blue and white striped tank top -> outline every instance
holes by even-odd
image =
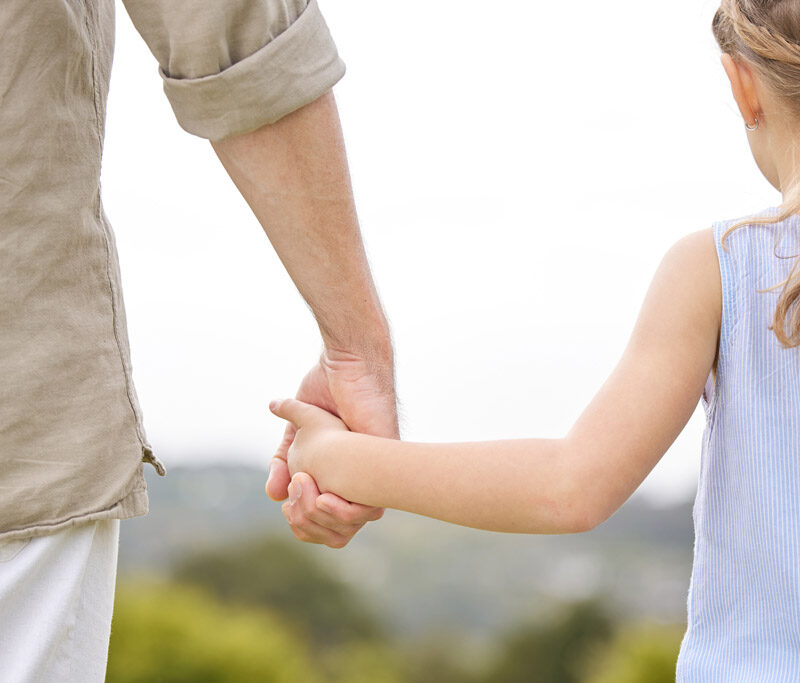
[[[757,293],[786,279],[796,259],[778,259],[773,252],[787,256],[800,253],[800,217],[795,216],[772,226],[745,226],[732,231],[726,239],[727,253],[720,245],[720,237],[736,220],[714,224],[714,233],[720,267],[723,300],[716,383],[709,377],[702,400],[706,415],[698,489],[693,511],[695,531],[694,562],[688,598],[688,622],[677,664],[678,683],[800,682],[800,348],[786,349],[769,328],[772,323],[780,288],[768,293]],[[757,215],[777,215],[776,206]]]

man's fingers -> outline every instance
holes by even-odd
[[[266,485],[266,493],[272,500],[279,501],[285,500],[288,495],[288,486],[291,480],[287,462],[280,457],[275,456],[272,460],[270,464],[269,476]]]
[[[350,503],[332,494],[327,493],[321,495],[313,479],[305,473],[296,473],[289,487],[289,501],[286,506],[291,508],[291,518],[295,526],[302,527],[304,520],[318,527],[333,531],[346,538],[352,537],[365,523],[379,518],[383,514],[383,510]],[[319,500],[324,501],[320,506]]]
[[[320,524],[309,516],[308,511],[317,511],[314,502],[319,493],[315,483],[311,477],[303,473],[298,473],[292,480],[289,490],[289,500],[283,504],[282,510],[295,536],[300,540],[311,543],[324,544],[334,548],[341,548],[346,545],[358,529],[354,527],[344,529],[344,533]]]
[[[292,531],[297,539],[308,543],[323,544],[333,548],[343,548],[349,541],[352,537],[352,534],[345,536],[324,527],[304,517],[293,507],[287,502],[283,503],[282,510]]]
[[[314,479],[309,474],[302,472],[297,472],[291,479],[290,501],[293,502],[297,501],[301,498],[303,498],[304,507],[319,496],[320,492]]]
[[[332,493],[323,493],[316,500],[316,508],[342,523],[351,524],[358,524],[362,525],[367,522],[380,520],[385,511],[383,508],[367,507],[356,503],[352,503]]]

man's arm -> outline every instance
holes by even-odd
[[[342,134],[333,93],[329,91],[319,99],[271,124],[250,132],[211,143],[225,168],[260,222],[294,282],[314,313],[326,348],[363,351],[381,364],[392,356],[388,327],[372,278],[362,242],[355,209]]]
[[[158,62],[164,90],[179,124],[188,132],[210,140],[228,172],[259,219],[299,289],[313,309],[325,342],[325,352],[301,384],[297,397],[339,414],[354,430],[397,437],[391,344],[387,327],[370,274],[358,229],[337,111],[330,90],[346,71],[316,0],[218,0],[200,8],[191,0],[122,0],[132,20]],[[378,517],[381,511],[354,506],[332,495],[321,496],[313,520],[304,515],[293,528],[299,538],[341,547],[366,520]],[[289,428],[272,466],[269,490],[274,499],[286,498],[289,478],[284,458],[295,431]],[[311,478],[305,478],[306,500],[317,499],[319,493]]]
[[[387,321],[382,309],[363,246],[354,203],[342,133],[333,93],[329,91],[317,100],[266,126],[211,143],[221,162],[258,219],[301,294],[313,311],[324,343],[323,355],[301,384],[297,397],[338,414],[352,430],[393,438],[398,436],[392,348]],[[341,547],[365,522],[380,516],[381,510],[352,505],[332,494],[323,495],[312,512],[293,520],[292,528],[299,539]],[[272,464],[268,491],[274,499],[286,499],[289,474],[284,460],[295,430],[290,426]],[[309,496],[319,496],[315,486],[309,478],[303,490]]]

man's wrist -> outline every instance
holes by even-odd
[[[320,358],[320,364],[328,377],[338,377],[351,381],[372,377],[373,386],[384,396],[394,396],[394,354],[388,330],[385,334],[367,336],[346,345],[325,345]]]
[[[374,374],[392,374],[394,366],[394,354],[391,339],[387,334],[386,336],[366,337],[344,344],[338,343],[334,344],[326,342],[323,347],[321,362],[330,369],[334,369],[342,364],[349,364],[360,362],[372,370]]]
[[[357,358],[372,363],[384,365],[393,363],[394,354],[389,326],[385,317],[381,311],[368,317],[372,319],[365,320],[366,316],[358,318],[351,318],[334,328],[324,325],[321,321],[318,323],[326,354],[336,359]]]

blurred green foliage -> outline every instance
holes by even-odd
[[[382,625],[364,604],[360,596],[348,586],[334,577],[320,565],[306,547],[295,541],[272,537],[254,540],[246,545],[223,548],[199,554],[186,560],[175,569],[174,577],[177,581],[203,587],[223,601],[267,608],[282,615],[285,620],[302,628],[310,639],[313,646],[326,647],[355,640],[382,640],[384,635]]]
[[[313,667],[304,640],[268,611],[222,605],[201,591],[180,585],[150,582],[122,583],[117,589],[107,679],[109,683],[277,683],[315,682],[324,680]]]
[[[323,656],[324,670],[328,680],[343,683],[408,683],[406,668],[397,651],[388,646],[382,646],[374,642],[353,642],[328,650]]]
[[[427,637],[421,642],[416,642],[411,646],[405,645],[406,654],[405,659],[408,674],[407,683],[477,683],[480,671],[476,671],[475,658],[466,646],[458,640],[456,633]]]
[[[179,584],[148,581],[122,581],[117,589],[107,679],[108,683],[312,683],[327,681],[354,683],[405,683],[407,679],[400,656],[395,650],[376,642],[353,641],[333,647],[313,650],[302,633],[291,627],[282,616],[265,609],[224,604],[204,590]]]
[[[305,546],[295,542],[267,538],[196,555],[177,567],[170,583],[119,579],[107,678],[112,683],[316,683],[673,683],[677,654],[683,630],[675,627],[618,625],[601,601],[592,600],[566,605],[549,616],[499,636],[494,658],[475,658],[453,633],[421,640],[413,646],[392,640],[376,615],[365,604],[357,592],[328,573]]]
[[[674,683],[676,674],[676,662],[684,630],[676,627],[650,624],[626,625],[621,628],[607,648],[599,649],[588,659],[582,683]]]
[[[589,653],[610,640],[613,630],[613,623],[602,604],[596,601],[586,601],[569,606],[546,623],[537,623],[520,627],[506,638],[497,662],[489,670],[482,680],[486,683],[529,683],[533,681],[545,681],[549,683],[581,683],[582,665]]]

